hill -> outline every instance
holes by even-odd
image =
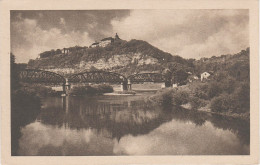
[[[218,57],[214,56],[210,58],[202,58],[199,60],[194,61],[194,73],[199,75],[201,73],[206,71],[207,72],[211,71],[215,75],[221,72],[225,72],[229,75],[235,78],[242,80],[249,79],[250,73],[250,67],[249,63],[250,59],[250,49],[248,48],[245,50],[241,50],[240,52],[233,55],[227,54],[229,55],[222,55]]]
[[[38,58],[34,60],[30,60],[28,64],[28,68],[36,68],[48,70],[56,72],[65,73],[71,73],[80,72],[88,70],[96,70],[94,69],[102,70],[119,72],[126,75],[138,72],[143,72],[147,71],[152,72],[160,72],[165,69],[168,64],[177,64],[182,66],[188,68],[192,66],[192,62],[184,59],[181,57],[176,55],[174,56],[159,49],[142,40],[132,40],[128,41],[122,40],[116,40],[116,41],[104,47],[98,47],[81,49],[72,51],[66,54],[61,53],[43,58]]]
[[[114,41],[114,42],[103,47],[79,47],[77,46],[69,48],[70,52],[64,53],[60,49],[43,52],[44,58],[39,58],[29,61],[27,68],[35,68],[47,70],[62,74],[69,74],[92,70],[101,70],[117,72],[126,75],[143,72],[163,72],[166,68],[172,71],[181,70],[192,73],[199,76],[203,72],[211,72],[215,74],[225,71],[226,72],[234,77],[238,76],[244,79],[249,77],[249,48],[233,55],[222,55],[218,57],[214,56],[210,58],[202,58],[198,60],[192,59],[185,59],[177,55],[172,55],[157,48],[145,41],[135,39],[128,41],[119,39]],[[46,52],[48,56],[45,55]]]

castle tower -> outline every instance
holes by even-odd
[[[117,33],[116,32],[115,39],[117,39],[115,40],[120,39]]]

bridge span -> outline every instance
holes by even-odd
[[[121,90],[123,91],[128,90],[132,90],[131,86],[133,83],[137,83],[150,82],[160,83],[164,82],[165,83],[165,87],[170,87],[171,85],[171,81],[164,74],[158,73],[140,73],[131,75],[127,77],[124,76],[120,74],[114,72],[98,71],[93,71],[83,72],[66,76],[66,77],[56,73],[48,71],[33,69],[26,69],[19,72],[19,78],[21,82],[30,83],[34,83],[52,85],[62,85],[63,89],[63,91],[67,94],[70,89],[71,84],[92,83],[106,83],[121,84]]]

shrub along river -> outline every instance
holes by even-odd
[[[250,132],[249,122],[241,120],[200,112],[182,109],[175,107],[160,107],[150,103],[148,98],[153,92],[147,93],[139,93],[134,96],[92,96],[78,97],[74,96],[60,97],[47,97],[42,99],[42,107],[39,114],[34,121],[20,128],[20,135],[16,137],[17,142],[17,155],[76,155],[74,156],[87,155],[220,155],[241,155],[250,154]]]

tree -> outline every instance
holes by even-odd
[[[59,49],[57,49],[56,52],[56,54],[62,54],[62,51]]]
[[[55,50],[53,48],[50,52],[51,55],[55,55]]]
[[[186,84],[186,80],[187,80],[189,74],[183,70],[180,69],[173,72],[173,83],[180,85],[182,85]]]
[[[18,68],[17,64],[15,62],[15,57],[11,52],[10,55],[10,63],[11,67],[10,65],[11,77],[11,91],[12,91],[18,88],[19,86],[19,81]]]

